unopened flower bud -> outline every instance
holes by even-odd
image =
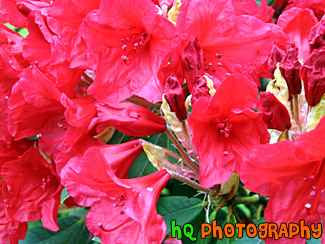
[[[284,55],[282,51],[277,47],[279,46],[274,45],[273,46],[272,50],[271,55],[268,60],[268,70],[272,78],[274,79],[274,73],[277,67],[277,63],[281,61]]]
[[[291,44],[286,51],[285,55],[282,59],[280,63],[280,71],[288,86],[289,94],[289,99],[293,95],[299,94],[301,91],[302,86],[301,83],[300,79],[299,74],[301,67],[301,65],[298,60],[298,48],[293,44]]]
[[[210,88],[208,87],[206,78],[204,76],[200,76],[202,77],[199,77],[195,80],[192,92],[192,98],[191,102],[192,106],[194,105],[196,101],[200,99],[202,97],[210,97]]]
[[[300,76],[304,83],[305,94],[307,102],[310,106],[314,106],[318,104],[322,96],[325,92],[325,49],[320,49],[322,50],[315,49],[311,54],[306,60],[300,72]]]
[[[324,17],[311,29],[309,39],[310,49],[312,52],[312,50],[321,48],[325,47],[325,17]]]
[[[198,77],[202,76],[204,73],[204,65],[203,50],[201,47],[197,38],[193,38],[187,42],[182,52],[181,58],[182,66],[183,73],[186,79],[190,93],[192,91],[195,79]]]
[[[284,131],[290,128],[291,128],[290,116],[287,109],[286,108],[272,93],[268,92],[262,92],[260,95],[260,101],[258,105],[258,111],[262,113],[263,113],[263,120],[267,125],[268,129],[275,129],[280,131]]]
[[[187,112],[185,106],[185,97],[181,85],[178,81],[176,75],[172,75],[167,78],[164,90],[165,97],[172,112],[176,112],[175,113],[179,121],[184,121],[187,117]]]

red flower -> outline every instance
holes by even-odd
[[[41,218],[44,227],[56,232],[59,228],[56,218],[58,210],[62,188],[52,164],[48,163],[40,153],[38,148],[32,147],[16,160],[5,162],[2,167],[2,176],[7,185],[8,192],[3,195],[8,205],[7,209],[9,214],[15,219],[22,222],[36,221]]]
[[[284,33],[288,35],[291,41],[295,44],[299,51],[298,58],[301,59],[306,60],[310,52],[310,46],[309,48],[308,38],[312,27],[318,22],[316,18],[311,10],[307,9],[292,8],[292,9],[283,12],[280,16],[277,23],[282,29]]]
[[[97,104],[98,118],[99,122],[103,122],[113,126],[117,129],[123,133],[128,135],[141,137],[150,135],[163,133],[166,129],[166,121],[161,117],[149,110],[139,105],[134,104],[130,103],[121,103],[119,104],[110,105],[106,104]]]
[[[5,18],[6,18],[7,22],[8,22],[17,27],[26,27],[26,23],[28,15],[34,10],[41,10],[49,6],[51,2],[51,0],[32,0],[34,1],[26,0],[3,0],[1,6],[2,13]]]
[[[174,25],[164,17],[158,14],[158,8],[149,0],[140,1],[132,0],[125,1],[113,0],[111,1],[102,1],[99,10],[90,12],[85,19],[83,24],[80,28],[81,34],[91,52],[96,54],[100,59],[95,80],[88,90],[97,99],[103,102],[119,102],[133,95],[137,95],[150,101],[155,103],[161,100],[161,95],[157,73],[166,56],[174,45],[174,39],[176,34]]]
[[[83,0],[82,2],[74,0],[56,0],[49,6],[47,13],[47,20],[49,28],[56,34],[63,45],[67,56],[66,57],[69,62],[69,66],[72,68],[78,67],[83,68],[88,68],[95,69],[98,61],[95,57],[88,52],[86,45],[79,33],[79,28],[87,14],[91,11],[99,8],[100,0]]]
[[[8,213],[6,209],[6,203],[4,200],[2,191],[3,189],[5,193],[6,191],[6,186],[4,182],[5,181],[0,180],[0,243],[3,243],[18,244],[19,240],[21,240],[25,239],[25,236],[28,228],[28,224],[25,222],[20,222],[12,218],[11,217]]]
[[[264,0],[260,1],[260,6],[258,6],[257,2],[254,0],[232,0],[236,13],[236,15],[251,15],[265,22],[270,22],[270,23],[274,22],[273,18],[274,11],[271,7],[267,5],[267,0]]]
[[[226,77],[227,73],[241,73],[251,77],[257,77],[264,67],[263,66],[267,59],[271,50],[273,41],[272,39],[271,30],[267,24],[252,16],[244,15],[236,16],[232,2],[228,0],[207,0],[203,2],[199,0],[183,1],[177,22],[177,28],[180,34],[181,39],[185,41],[196,36],[204,52],[204,70],[222,80]]]
[[[256,146],[253,150],[245,165],[241,169],[240,176],[248,189],[267,196],[271,197],[265,212],[265,217],[267,221],[279,223],[284,222],[298,222],[302,219],[306,220],[307,224],[321,222],[320,215],[324,220],[325,214],[325,150],[325,118],[323,118],[315,129],[305,134],[301,134],[295,141],[284,141],[274,144]]]
[[[203,97],[194,103],[192,112],[189,117],[189,124],[193,134],[193,144],[197,149],[199,157],[200,173],[200,184],[206,187],[210,187],[227,181],[235,170],[237,170],[242,163],[247,158],[252,147],[261,143],[267,143],[269,140],[269,135],[267,131],[266,125],[262,120],[262,114],[252,111],[256,108],[258,91],[256,85],[252,80],[247,80],[241,75],[233,75],[225,79],[216,92],[213,97]]]
[[[64,108],[60,103],[60,98],[61,94],[50,79],[49,79],[37,68],[34,66],[24,70],[21,75],[21,79],[14,85],[12,93],[8,101],[9,113],[9,120],[8,124],[10,133],[18,140],[27,137],[33,136],[40,132],[45,123],[52,117],[56,115],[64,113]]]
[[[317,18],[320,20],[323,17],[324,13],[325,4],[323,0],[290,0],[286,8],[286,9],[290,9],[291,8],[296,7],[304,9],[307,8],[312,10]]]
[[[161,216],[157,215],[155,207],[161,191],[170,179],[170,175],[164,170],[158,172],[151,175],[133,179],[127,179],[128,171],[135,158],[142,152],[141,141],[132,141],[119,145],[104,145],[100,147],[89,148],[83,156],[72,158],[62,172],[63,183],[66,185],[68,193],[74,197],[75,201],[81,205],[88,206],[92,206],[86,218],[86,222],[89,229],[95,236],[99,236],[103,243],[126,243],[131,239],[136,243],[161,243],[165,236],[166,226]]]
[[[20,156],[33,145],[33,141],[31,140],[10,141],[4,141],[0,140],[0,176],[1,174],[1,168],[3,163],[9,161],[14,160],[18,158],[18,156]]]

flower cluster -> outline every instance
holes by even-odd
[[[161,193],[171,178],[184,182],[209,197],[208,206],[213,205],[217,211],[225,206],[235,210],[234,203],[239,185],[270,198],[264,214],[266,221],[290,223],[305,219],[307,224],[320,223],[325,217],[325,99],[325,5],[324,1],[273,1],[272,7],[267,5],[267,0],[260,0],[260,6],[253,0],[65,0],[2,0],[0,18],[0,243],[17,243],[25,238],[29,222],[41,220],[43,227],[52,231],[59,231],[57,219],[63,188],[76,205],[90,208],[85,219],[88,230],[103,243],[162,243],[168,233],[163,217],[157,213],[156,206]],[[142,152],[158,171],[131,178],[132,166]],[[177,149],[173,150],[145,141],[148,136],[165,133]],[[130,137],[112,145],[111,138],[118,132]],[[28,35],[24,37],[11,29],[28,30]],[[269,80],[267,86],[261,84],[261,76]]]

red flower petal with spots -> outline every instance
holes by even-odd
[[[2,167],[2,176],[7,185],[8,192],[4,195],[8,205],[7,209],[9,214],[15,219],[22,222],[36,221],[36,220],[41,219],[44,227],[56,232],[59,228],[56,218],[60,201],[61,192],[63,188],[60,183],[52,164],[46,161],[40,153],[38,148],[32,147],[15,160],[5,162]]]
[[[158,8],[149,0],[138,1],[134,0],[123,1],[115,0],[110,1],[103,1],[98,11],[93,11],[88,14],[80,28],[81,34],[90,50],[100,58],[96,78],[93,84],[89,87],[88,92],[93,95],[97,99],[103,102],[115,102],[121,101],[133,95],[137,95],[154,103],[160,101],[162,94],[159,88],[159,82],[157,77],[157,73],[163,61],[174,45],[176,34],[176,30],[174,25],[164,17],[158,14]]]
[[[270,27],[265,23],[252,16],[244,15],[236,16],[234,7],[231,1],[221,0],[208,0],[203,3],[199,0],[188,0],[182,4],[177,22],[177,30],[179,31],[181,39],[185,41],[193,37],[197,38],[203,50],[205,59],[204,66],[207,73],[217,76],[218,79],[222,80],[226,77],[227,73],[241,73],[248,77],[252,77],[256,78],[264,68],[263,66],[267,59],[271,50],[273,41]]]
[[[193,144],[197,149],[199,157],[200,173],[200,184],[207,188],[228,181],[234,171],[238,169],[245,159],[247,158],[252,147],[261,143],[266,143],[270,140],[266,125],[263,121],[261,113],[256,113],[252,110],[256,108],[258,91],[255,83],[251,80],[247,80],[241,75],[233,75],[225,79],[216,92],[213,97],[202,97],[193,105],[192,112],[189,117],[189,124],[193,134]],[[245,91],[245,95],[241,93]]]
[[[267,221],[279,223],[284,222],[298,222],[302,219],[306,220],[306,224],[322,222],[320,216],[324,219],[325,215],[325,153],[324,149],[325,145],[325,118],[323,118],[315,129],[305,134],[301,134],[295,141],[283,141],[275,144],[261,145],[254,148],[249,158],[239,174],[246,187],[251,190],[271,197],[265,212],[265,217]]]
[[[81,156],[72,158],[62,172],[62,182],[67,188],[68,193],[74,197],[75,201],[81,205],[88,206],[92,206],[86,218],[86,222],[88,227],[91,232],[100,237],[103,242],[110,243],[125,243],[131,239],[136,243],[159,243],[164,239],[166,227],[161,216],[157,215],[155,207],[160,193],[170,178],[170,175],[164,170],[148,176],[132,179],[127,179],[130,166],[142,151],[141,141],[137,140],[126,143],[117,145],[104,145],[100,147],[94,147],[90,148]],[[95,179],[92,175],[96,175]]]

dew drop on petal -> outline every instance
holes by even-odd
[[[311,178],[310,179],[312,180],[316,177],[313,175],[309,177]]]
[[[316,186],[312,186],[312,187],[315,191],[317,189]]]
[[[223,152],[224,156],[226,156],[230,153],[227,151],[225,151]]]
[[[307,178],[303,178],[304,182],[305,181],[309,180]]]
[[[309,203],[305,204],[305,207],[308,209],[312,208],[311,207],[311,205],[312,204]]]
[[[311,191],[310,194],[312,196],[316,194],[316,191]]]
[[[148,187],[147,190],[149,191],[153,191],[153,188]]]
[[[101,227],[102,225],[102,223],[98,223],[98,226]]]

